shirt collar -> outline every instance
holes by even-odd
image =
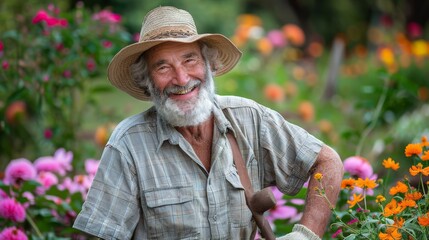
[[[158,143],[157,150],[159,150],[164,142],[168,140],[172,144],[179,144],[179,139],[178,132],[166,121],[157,113],[157,133]],[[218,129],[221,134],[226,134],[229,129],[234,132],[232,127],[230,123],[222,110],[218,100],[218,95],[215,96],[213,112],[215,120],[215,125]]]

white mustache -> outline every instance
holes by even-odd
[[[177,94],[182,95],[187,93],[191,91],[195,88],[199,86],[202,83],[198,80],[191,80],[184,86],[172,86],[165,89],[164,90],[165,94],[169,95],[170,94]]]

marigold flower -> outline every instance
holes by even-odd
[[[408,207],[412,207],[416,206],[416,202],[414,200],[408,199],[406,199],[401,202],[400,203],[401,206],[405,208]]]
[[[304,101],[299,104],[298,111],[299,115],[305,122],[309,122],[313,120],[314,118],[315,112],[314,107],[312,103],[308,101]]]
[[[429,146],[429,144],[428,140],[426,136],[422,136],[421,139],[421,143],[423,147],[428,146]]]
[[[416,201],[422,198],[422,196],[423,196],[421,192],[417,191],[415,191],[411,193],[406,193],[405,195],[405,199],[408,199]]]
[[[349,208],[353,208],[357,203],[361,202],[364,198],[362,195],[363,194],[353,194],[353,195],[352,199],[347,201],[348,205],[349,203]]]
[[[382,195],[377,195],[376,200],[377,203],[380,203],[385,201],[387,199]]]
[[[355,179],[351,178],[347,179],[343,179],[341,184],[341,188],[343,189],[347,189],[352,190],[354,187],[355,183]]]
[[[425,226],[429,226],[429,218],[428,213],[427,213],[423,215],[418,217],[417,220],[418,218],[418,223],[422,226],[427,227]]]
[[[394,223],[393,226],[395,226],[399,228],[400,228],[404,225],[405,221],[405,219],[403,218],[399,218],[399,220],[396,216],[394,219]]]
[[[319,173],[316,173],[314,176],[315,179],[319,181],[320,180],[323,178],[323,174]]]
[[[266,38],[263,38],[257,41],[257,48],[261,54],[265,55],[269,55],[273,51],[273,47],[270,41]]]
[[[426,176],[428,176],[429,174],[429,167],[421,168],[424,166],[420,163],[416,164],[418,165],[413,166],[412,165],[410,169],[409,170],[410,174],[413,176],[415,176],[420,173]]]
[[[389,193],[390,195],[394,195],[398,193],[404,193],[408,192],[408,186],[402,182],[400,181],[398,181],[396,185],[391,188],[390,187]]]
[[[402,212],[405,208],[399,204],[397,202],[395,199],[392,199],[391,202],[390,202],[385,206],[383,216],[388,217],[394,215],[396,215]]]
[[[372,180],[368,178],[362,179],[363,178],[358,178],[355,183],[356,185],[357,186],[363,189],[374,189],[377,185],[375,180]]]
[[[383,163],[382,163],[385,168],[387,169],[391,168],[389,169],[395,170],[395,171],[399,169],[399,163],[395,162],[392,158],[388,157],[390,158],[383,160]]]
[[[402,239],[402,235],[399,233],[397,228],[395,227],[389,227],[388,229],[387,227],[386,233],[379,232],[379,239],[382,240],[400,240]]]
[[[408,144],[405,149],[405,153],[406,157],[410,157],[414,155],[418,155],[422,153],[422,145],[419,143],[411,143],[413,144]]]
[[[302,46],[305,42],[305,35],[301,28],[298,26],[294,24],[287,24],[282,27],[282,31],[286,39],[292,44],[298,46]]]

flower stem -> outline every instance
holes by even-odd
[[[37,235],[40,239],[43,239],[44,238],[42,234],[37,226],[33,220],[29,215],[30,214],[26,213],[26,219],[30,224],[35,231]]]

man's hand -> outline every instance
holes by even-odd
[[[295,224],[293,228],[291,233],[288,234],[279,238],[276,239],[278,240],[320,240],[319,236],[318,236],[309,229],[303,225],[299,224]]]

